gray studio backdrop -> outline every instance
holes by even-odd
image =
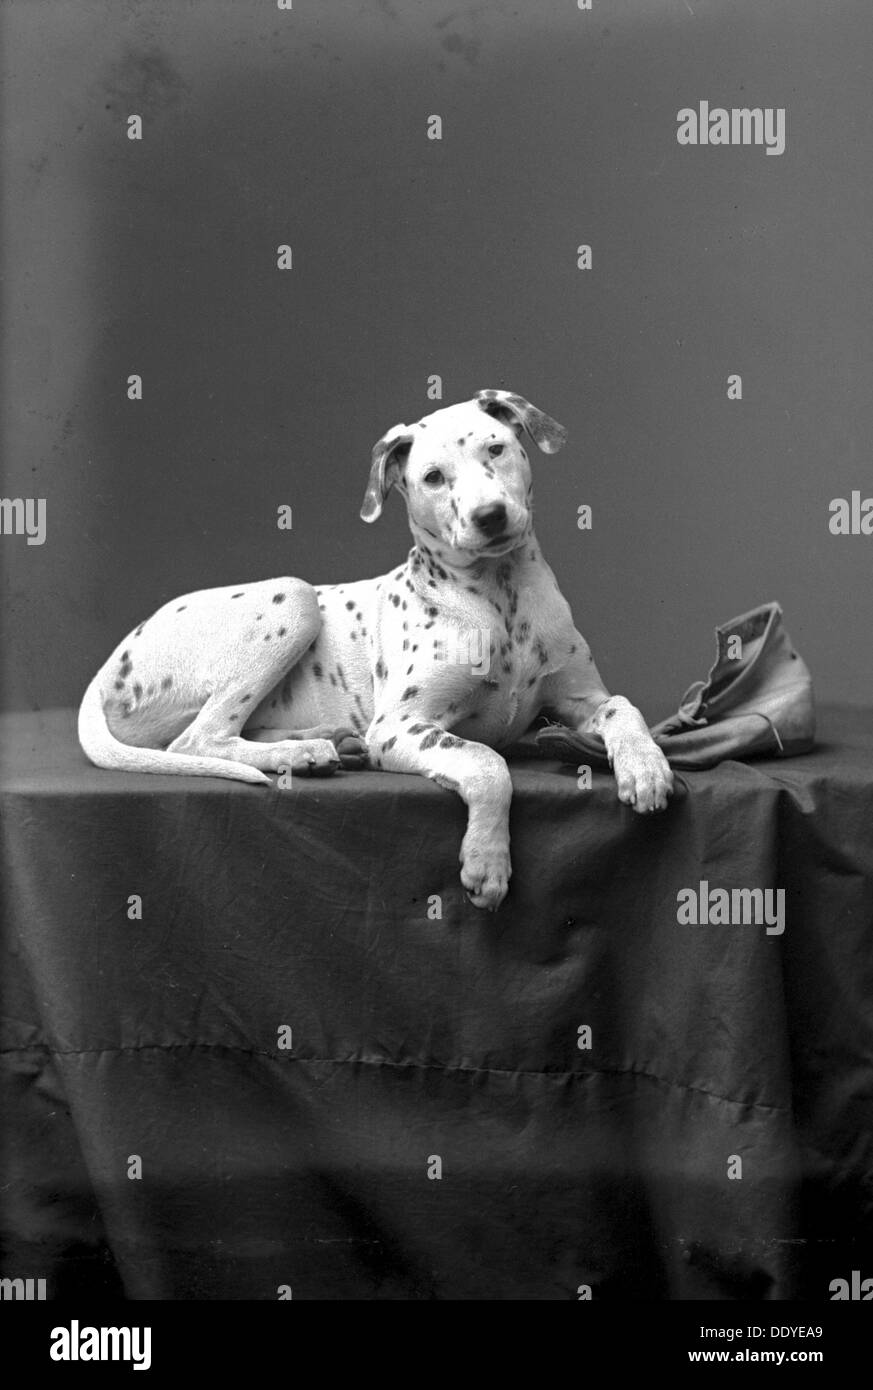
[[[295,0],[288,10],[269,0],[18,0],[2,6],[3,495],[46,499],[45,544],[3,534],[3,698],[10,708],[73,704],[112,644],[160,603],[185,590],[289,573],[328,583],[382,572],[405,554],[409,542],[398,497],[373,528],[358,519],[372,442],[390,425],[428,412],[427,377],[441,375],[446,404],[484,387],[512,387],[557,417],[571,432],[565,452],[536,459],[537,533],[609,685],[633,698],[652,719],[668,712],[710,661],[714,623],[775,597],[825,699],[873,700],[873,536],[830,534],[830,500],[873,493],[871,0],[594,0],[589,12],[566,0]],[[680,147],[677,110],[699,104],[786,108],[786,150],[776,157],[759,147]],[[143,376],[143,401],[127,400],[129,375]],[[143,117],[143,140],[127,139],[128,115]],[[578,245],[592,245],[592,270],[577,269]],[[580,504],[593,507],[593,530],[577,529]],[[292,246],[293,269],[276,269],[280,244]],[[730,374],[742,375],[742,401],[727,399]],[[293,530],[275,525],[282,504],[293,507]],[[442,141],[427,139],[429,116],[442,117]]]

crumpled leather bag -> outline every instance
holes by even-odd
[[[653,736],[673,766],[679,769],[709,768],[726,759],[793,756],[809,751],[814,745],[815,717],[811,675],[784,628],[782,609],[777,602],[766,603],[715,628],[718,654],[706,680],[690,685],[676,713],[650,728]],[[539,731],[536,737],[537,756],[608,764],[602,739],[594,734],[581,734],[554,724]],[[741,639],[739,653],[732,637]]]

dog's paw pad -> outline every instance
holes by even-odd
[[[339,756],[342,767],[349,769],[358,769],[368,766],[368,748],[364,738],[350,729],[343,728],[332,732],[331,740]]]

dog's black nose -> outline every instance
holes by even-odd
[[[477,528],[488,536],[495,536],[499,534],[505,529],[507,522],[506,507],[501,503],[494,503],[475,509],[472,514],[472,519]]]

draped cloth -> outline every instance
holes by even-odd
[[[157,1299],[347,1299],[576,1299],[587,1285],[595,1299],[827,1299],[829,1281],[873,1266],[873,713],[824,709],[814,751],[679,773],[678,795],[664,815],[641,818],[617,801],[611,775],[595,770],[590,790],[560,761],[513,763],[511,893],[496,916],[475,911],[458,882],[458,852],[466,814],[458,798],[420,777],[362,771],[264,789],[227,781],[113,773],[90,767],[76,745],[72,711],[11,715],[0,721],[3,894],[0,1275],[46,1277],[50,1298],[70,1293]],[[701,886],[784,889],[785,930],[777,936],[759,924],[680,924],[676,895]]]

